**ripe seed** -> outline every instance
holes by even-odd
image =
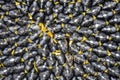
[[[20,80],[41,80],[39,79],[46,80],[54,80],[58,79],[63,80],[82,80],[86,79],[91,80],[96,80],[119,79],[119,64],[120,57],[119,53],[120,49],[120,38],[119,35],[120,27],[119,23],[120,23],[119,17],[120,18],[119,12],[120,14],[120,7],[119,0],[108,1],[100,0],[95,0],[91,2],[91,0],[71,0],[73,1],[67,0],[28,0],[24,1],[20,0],[15,1],[13,0],[7,0],[3,1],[0,1],[0,46],[0,79],[9,80],[13,79]]]

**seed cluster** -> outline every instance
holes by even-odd
[[[0,80],[120,80],[120,0],[0,0]]]

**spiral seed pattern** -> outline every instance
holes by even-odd
[[[0,0],[0,80],[120,80],[120,0]]]

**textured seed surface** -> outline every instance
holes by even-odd
[[[0,0],[0,80],[120,80],[120,0]]]

